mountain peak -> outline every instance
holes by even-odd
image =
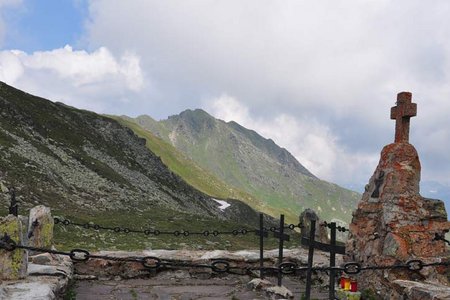
[[[190,110],[192,109],[188,109],[178,114],[180,115],[170,116],[169,119],[174,118],[175,118],[194,121],[198,123],[199,122],[215,121],[216,119],[204,110],[202,109],[198,109]]]
[[[356,198],[356,194],[321,180],[316,177],[302,165],[297,160],[289,151],[277,145],[273,140],[265,138],[253,130],[247,129],[234,121],[224,122],[213,117],[202,109],[184,111],[178,115],[172,116],[165,120],[158,122],[159,126],[158,131],[154,131],[154,127],[145,127],[168,142],[201,167],[236,189],[241,190],[264,202],[268,209],[275,211],[280,210],[290,214],[291,219],[298,218],[291,214],[298,213],[306,207],[312,208],[326,218],[337,217],[347,221],[350,208]],[[334,207],[330,205],[332,199],[339,201]]]
[[[201,109],[197,109],[193,110],[189,109],[182,112],[178,115],[170,116],[167,121],[182,127],[186,130],[190,130],[191,132],[196,134],[200,133],[204,131],[213,129],[216,125],[217,120],[205,111]]]

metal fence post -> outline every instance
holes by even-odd
[[[329,289],[329,298],[330,300],[334,300],[335,298],[335,284],[336,272],[337,271],[332,268],[335,267],[336,252],[336,224],[337,223],[333,222],[330,225],[331,234],[330,237],[330,241],[331,245],[330,250],[330,266],[332,269],[330,270]]]
[[[284,217],[283,213],[280,217],[280,227],[279,236],[280,234],[279,243],[279,249],[278,266],[282,265],[283,257],[284,237],[283,239],[284,231]],[[282,274],[281,269],[279,269],[278,274],[278,286],[281,286],[282,284]]]
[[[263,279],[264,277],[264,248],[263,250],[264,244],[264,234],[263,219],[263,215],[264,214],[260,213],[259,225],[260,225],[259,235],[260,251],[260,278]]]
[[[305,298],[306,300],[310,300],[311,294],[312,274],[312,268],[314,253],[315,230],[316,226],[316,222],[315,220],[311,220],[310,225],[311,226],[310,233],[309,241],[310,241],[309,245],[308,260],[308,266],[306,284]]]

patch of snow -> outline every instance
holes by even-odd
[[[220,204],[219,209],[223,211],[230,206],[232,205],[227,202],[222,200],[214,199],[213,197],[213,200]]]

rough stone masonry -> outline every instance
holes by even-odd
[[[409,142],[409,136],[410,118],[417,115],[417,105],[411,102],[412,95],[408,92],[398,93],[397,106],[391,109],[391,118],[396,120],[395,142],[384,147],[381,153],[380,161],[369,182],[353,216],[350,226],[350,233],[346,248],[347,249],[346,260],[359,262],[363,265],[371,265],[386,266],[406,262],[413,259],[419,259],[427,263],[438,262],[446,259],[446,247],[444,241],[434,239],[436,233],[441,235],[448,231],[450,227],[444,205],[442,201],[422,197],[419,193],[419,187],[421,167],[417,151]],[[357,279],[362,290],[370,289],[384,299],[394,299],[395,289],[393,281],[397,279],[448,284],[445,267],[427,267],[418,272],[405,269],[375,270],[366,270],[360,273]]]

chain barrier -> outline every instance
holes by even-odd
[[[336,226],[336,230],[340,232],[347,232],[350,230],[342,226]],[[320,226],[329,228],[330,230],[331,228],[331,223],[329,223],[325,221],[323,221],[320,225]]]
[[[17,244],[6,233],[0,240],[0,248],[9,251],[13,251],[17,249],[31,250],[37,252],[61,255],[70,257],[75,262],[85,262],[91,259],[99,259],[123,262],[134,262],[141,263],[144,268],[150,270],[155,270],[163,268],[208,268],[217,273],[247,274],[250,271],[257,271],[262,269],[266,273],[271,270],[274,273],[281,273],[284,275],[295,275],[308,270],[308,267],[300,267],[296,262],[284,262],[275,267],[245,266],[231,266],[229,261],[224,259],[219,259],[215,260],[210,264],[196,264],[189,261],[164,259],[152,256],[113,257],[106,255],[95,255],[84,249],[73,249],[68,252],[36,247],[26,246]],[[428,263],[418,259],[414,259],[406,262],[391,265],[381,266],[376,265],[372,266],[365,266],[356,262],[349,262],[339,267],[312,267],[311,270],[319,272],[338,271],[351,275],[355,275],[367,270],[383,270],[406,269],[410,271],[419,271],[427,267],[445,266],[446,267],[450,266],[450,261],[443,261]],[[236,273],[235,271],[241,271]]]
[[[86,223],[78,223],[71,221],[68,219],[62,219],[58,217],[54,217],[54,224],[60,224],[64,226],[70,226],[68,225],[79,227],[84,229],[105,230],[111,231],[115,233],[126,233],[124,234],[133,233],[144,234],[148,236],[151,235],[157,236],[162,235],[172,235],[176,237],[187,237],[193,235],[213,236],[226,235],[231,235],[235,236],[242,235],[246,235],[249,233],[256,233],[259,231],[255,229],[240,228],[229,231],[212,230],[196,231],[183,230],[167,231],[152,229],[139,230],[121,226],[111,227],[104,226],[90,222]],[[286,229],[295,230],[295,228],[302,228],[303,226],[299,224],[290,224],[283,227]],[[275,227],[271,227],[270,229],[264,228],[264,231],[268,231],[275,232],[279,231],[279,228]]]

